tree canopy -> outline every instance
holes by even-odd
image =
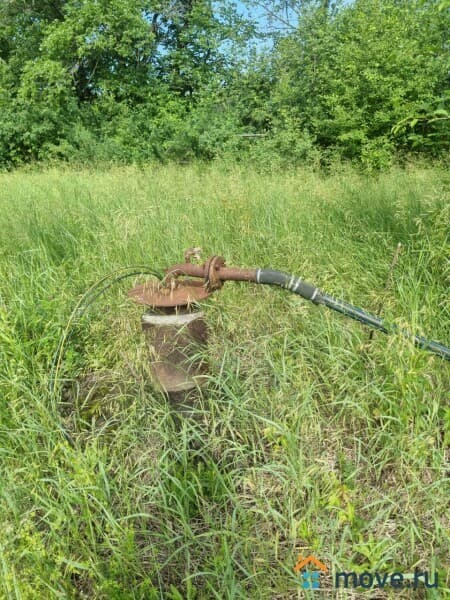
[[[442,0],[361,0],[337,5],[324,0],[248,2],[255,7],[244,17],[232,3],[204,0],[31,0],[3,0],[0,5],[0,164],[9,166],[33,160],[58,159],[135,161],[227,157],[239,160],[245,157],[294,163],[303,160],[327,161],[335,157],[359,161],[371,168],[382,168],[395,156],[410,152],[438,155],[448,151],[450,142],[450,7]]]

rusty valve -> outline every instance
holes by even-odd
[[[185,263],[173,265],[165,270],[165,279],[160,282],[148,282],[138,286],[131,290],[128,295],[136,302],[154,308],[173,308],[187,306],[205,299],[213,292],[219,290],[225,280],[244,281],[256,281],[256,269],[229,268],[225,266],[225,259],[220,256],[211,256],[203,265],[190,262],[191,257],[199,257],[199,248],[193,248],[185,252]]]

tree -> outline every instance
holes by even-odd
[[[133,142],[126,133],[127,129],[146,131],[151,141],[145,144],[159,154],[155,144],[169,131],[160,116],[167,120],[167,106],[172,108],[172,124],[180,123],[187,114],[211,87],[213,82],[219,88],[226,79],[230,55],[221,47],[225,39],[237,38],[242,25],[229,8],[213,11],[211,0],[173,0],[167,3],[156,0],[58,0],[25,2],[20,0],[0,4],[0,17],[4,26],[0,39],[0,101],[4,104],[3,121],[0,125],[0,152],[6,162],[14,154],[14,160],[43,157],[50,149],[77,147],[77,135],[81,131],[84,142],[93,136],[98,140],[108,136],[122,158],[134,157]],[[142,150],[143,144],[137,139],[134,145]],[[124,148],[124,139],[130,148]]]
[[[280,43],[278,61],[280,75],[275,93],[278,113],[285,112],[296,119],[300,127],[312,134],[322,148],[333,148],[347,158],[361,157],[366,152],[388,151],[399,141],[392,137],[392,126],[425,102],[431,102],[442,94],[448,83],[448,73],[450,68],[447,35],[450,25],[449,16],[438,12],[436,2],[381,0],[358,0],[333,14],[314,9],[304,13],[296,32],[288,36]]]

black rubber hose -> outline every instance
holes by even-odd
[[[311,284],[295,276],[278,271],[269,269],[258,269],[256,273],[256,279],[257,283],[272,285],[277,285],[297,294],[308,300],[318,304],[319,303],[320,290]]]
[[[333,310],[380,331],[386,334],[393,333],[401,333],[404,337],[411,338],[416,346],[423,349],[431,352],[445,359],[450,361],[450,349],[439,342],[428,340],[420,336],[413,335],[408,331],[399,329],[398,327],[387,323],[382,319],[348,303],[322,292],[320,289],[296,276],[269,269],[258,269],[256,273],[256,281],[261,284],[276,285],[286,289],[318,305],[322,304]]]

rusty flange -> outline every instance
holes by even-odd
[[[206,287],[208,291],[212,292],[217,290],[221,288],[224,282],[219,278],[219,270],[225,266],[225,259],[220,256],[212,256],[205,264],[204,269],[205,273]]]
[[[190,262],[192,258],[199,258],[200,248],[190,248],[185,253],[185,263],[172,266],[165,270],[165,277],[163,282],[148,282],[133,289],[128,293],[129,297],[138,303],[154,308],[170,308],[187,306],[205,299],[213,292],[220,289],[225,281],[229,280],[240,281],[257,281],[256,269],[226,268],[224,258],[220,256],[213,256],[201,265]],[[185,279],[185,277],[191,277],[199,279]]]
[[[188,279],[171,282],[166,286],[162,286],[160,282],[148,282],[138,286],[129,291],[128,296],[138,303],[146,305],[153,308],[171,308],[187,306],[205,299],[210,295],[203,282]]]

